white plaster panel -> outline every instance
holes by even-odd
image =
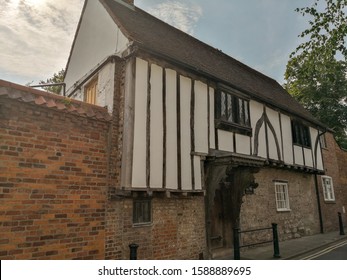
[[[191,171],[191,133],[190,122],[191,114],[190,110],[191,98],[191,79],[181,76],[180,77],[180,109],[181,117],[180,115],[181,138],[181,185],[182,189],[187,190],[192,189]]]
[[[209,134],[210,140],[209,138],[210,143],[210,147],[208,148],[214,149],[216,148],[215,143],[215,125],[214,121],[215,121],[214,102],[214,96],[215,92],[213,88],[210,87],[209,90],[209,110],[210,114],[209,119]]]
[[[304,148],[305,164],[305,165],[309,167],[313,167],[312,152],[312,150],[307,148]]]
[[[275,138],[269,127],[267,127],[268,138],[269,156],[270,159],[279,160],[280,160],[278,156],[278,152],[277,150]]]
[[[295,164],[304,166],[303,156],[303,153],[302,148],[303,147],[295,145],[292,147],[294,147],[295,163]]]
[[[280,157],[282,157],[281,138],[281,130],[280,126],[279,113],[269,108],[266,108],[266,113],[270,122],[274,129],[275,133],[275,136],[269,127],[268,129],[269,149],[269,158],[277,160],[282,160],[278,156],[277,148],[275,139],[277,139],[278,146],[280,150]]]
[[[250,103],[250,114],[251,126],[253,131],[252,142],[252,151],[254,151],[254,141],[255,131],[256,125],[258,121],[262,116],[263,112],[263,104],[257,102],[253,100],[251,100]],[[261,136],[265,138],[265,134]],[[264,127],[264,124],[263,125]],[[266,156],[266,153],[265,154]]]
[[[70,97],[76,100],[83,101],[83,97],[84,97],[82,93],[83,91],[81,89],[77,89],[79,90],[76,90],[72,96]]]
[[[107,106],[108,112],[112,114],[113,107],[113,103],[114,97],[113,99],[114,87],[114,63],[108,63],[98,74],[97,98],[97,100],[96,104],[102,107],[103,107]]]
[[[317,153],[317,164],[316,168],[319,170],[324,170],[324,167],[322,155],[320,143],[318,144]]]
[[[220,130],[218,128],[217,132],[218,134],[218,149],[224,151],[234,152],[233,145],[233,133],[228,131]]]
[[[163,69],[155,64],[152,64],[151,69],[151,76],[150,81],[151,89],[150,96],[151,94],[150,103],[150,188],[162,188],[163,168],[163,85],[162,81]]]
[[[146,148],[147,144],[146,137],[147,109],[147,86],[148,64],[146,61],[136,58],[136,70],[135,93],[135,101],[134,124],[134,132],[133,159],[132,182],[132,187],[141,187],[146,188]]]
[[[202,184],[201,167],[201,160],[200,156],[194,156],[194,174],[195,190],[201,190],[202,188]]]
[[[251,152],[250,147],[250,142],[251,140],[249,136],[242,135],[238,134],[235,135],[236,147],[236,152],[242,154],[250,155]]]
[[[258,140],[258,156],[265,158],[267,158],[267,152],[266,137],[265,128],[265,124],[264,122],[259,131]]]
[[[80,25],[74,44],[66,74],[65,81],[67,90],[77,81],[108,56],[118,52],[122,52],[127,46],[129,41],[122,33],[99,1],[88,1]]]
[[[177,72],[166,68],[166,188],[171,189],[178,189],[177,156],[177,93]]]
[[[208,154],[208,98],[208,94],[207,85],[199,81],[195,81],[195,100],[194,125],[195,151]]]
[[[292,135],[291,128],[291,120],[289,116],[282,114],[281,115],[282,128],[283,142],[283,152],[284,162],[287,164],[294,164],[293,151]]]

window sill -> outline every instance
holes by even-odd
[[[242,134],[248,136],[252,136],[252,128],[248,126],[243,126],[235,123],[231,123],[220,119],[216,119],[215,121],[215,125],[217,129],[219,129],[237,133],[240,134]]]
[[[287,212],[291,212],[291,209],[277,209],[277,212],[282,212],[280,213]]]
[[[323,201],[327,204],[336,204],[336,201],[334,200],[325,200]]]
[[[133,224],[134,229],[136,226],[136,228],[141,227],[148,227],[152,226],[152,222],[147,222],[149,223],[143,223]]]

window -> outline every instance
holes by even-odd
[[[133,224],[139,225],[140,224],[147,224],[151,223],[151,200],[147,199],[137,199],[139,200],[134,200],[133,205]]]
[[[325,136],[325,134],[321,134],[323,135],[320,135],[319,141],[320,139],[321,148],[325,148],[326,150],[327,146]]]
[[[290,210],[289,203],[288,188],[288,184],[283,182],[275,182],[275,193],[276,201],[277,211],[288,211]]]
[[[96,104],[97,87],[97,83],[98,81],[97,77],[95,78],[85,86],[85,92],[84,101],[91,104]]]
[[[322,182],[323,190],[324,200],[327,201],[335,201],[334,191],[333,186],[332,178],[328,176],[322,176]]]
[[[301,123],[297,121],[292,121],[292,132],[293,144],[294,144],[306,147],[311,148],[311,141],[309,127],[304,125]]]
[[[250,124],[249,107],[249,101],[236,95],[226,91],[222,90],[217,93],[216,108],[217,128],[220,128],[233,131],[238,129],[238,133],[247,132],[251,132]]]

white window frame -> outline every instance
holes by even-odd
[[[275,195],[277,211],[290,211],[289,197],[288,188],[288,183],[284,182],[275,182]]]
[[[333,183],[332,177],[328,176],[323,176],[321,177],[322,181],[322,185],[324,198],[325,201],[335,201],[335,199]],[[329,182],[331,184],[326,184]]]

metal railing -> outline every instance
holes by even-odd
[[[234,248],[234,260],[240,260],[240,249],[246,247],[269,243],[273,243],[274,252],[273,257],[276,258],[280,258],[279,240],[278,235],[277,224],[273,222],[271,227],[255,229],[251,230],[246,230],[242,231],[238,228],[234,228],[233,230]],[[248,244],[240,246],[240,238],[242,233],[256,232],[261,231],[267,230],[271,230],[272,228],[272,236],[273,236],[272,240],[265,241]]]

